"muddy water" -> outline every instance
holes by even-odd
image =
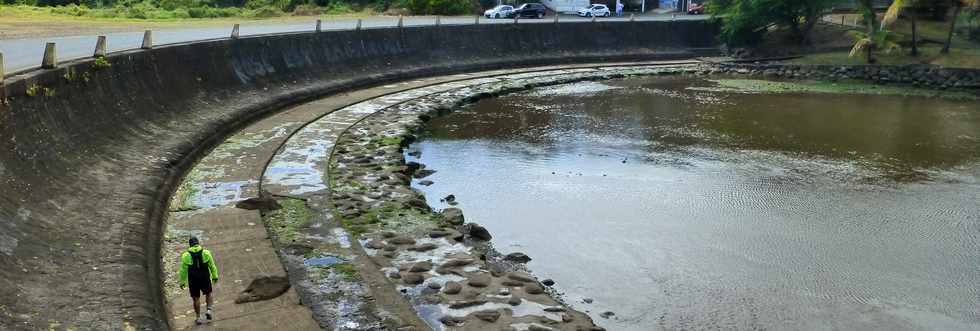
[[[432,122],[427,137],[409,149],[421,151],[421,162],[438,172],[426,179],[436,182],[431,186],[415,185],[426,193],[431,205],[446,207],[438,198],[454,193],[468,220],[486,225],[493,234],[496,247],[504,253],[522,251],[535,259],[528,265],[540,277],[554,279],[568,301],[611,330],[692,329],[894,329],[980,330],[980,105],[976,102],[900,96],[747,93],[716,90],[713,82],[676,78],[637,78],[549,87],[479,102]]]

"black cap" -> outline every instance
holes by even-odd
[[[199,241],[197,237],[191,237],[189,240],[189,244],[190,246],[194,246],[199,244]]]

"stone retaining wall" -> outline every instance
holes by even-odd
[[[886,66],[858,65],[796,65],[772,63],[750,64],[723,63],[714,65],[706,72],[711,73],[730,73],[775,78],[826,80],[840,80],[845,79],[860,80],[875,83],[904,84],[942,89],[949,88],[972,89],[980,89],[980,70],[963,68],[946,68],[930,65]]]

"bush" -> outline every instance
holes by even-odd
[[[51,8],[51,13],[56,14],[75,16],[86,16],[90,11],[88,7],[71,4],[70,5],[54,7]]]
[[[259,18],[277,17],[284,15],[283,11],[276,7],[266,6],[253,10],[249,16]]]
[[[324,11],[324,9],[315,5],[306,4],[302,4],[297,6],[292,12],[293,15],[300,16],[314,16],[322,14]]]

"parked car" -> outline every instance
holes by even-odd
[[[526,3],[514,9],[511,13],[511,17],[519,16],[520,17],[543,18],[546,13],[546,8],[543,4],[537,3]]]
[[[499,5],[491,9],[489,9],[484,12],[484,16],[488,18],[503,18],[510,17],[513,11],[514,11],[514,7],[509,5]]]
[[[705,10],[705,5],[702,3],[691,3],[688,9],[688,14],[691,15],[699,15],[704,14]]]
[[[581,8],[577,11],[578,16],[587,17],[594,17],[592,16],[601,17],[607,17],[611,15],[609,8],[605,5],[601,4],[592,4],[587,7]]]

